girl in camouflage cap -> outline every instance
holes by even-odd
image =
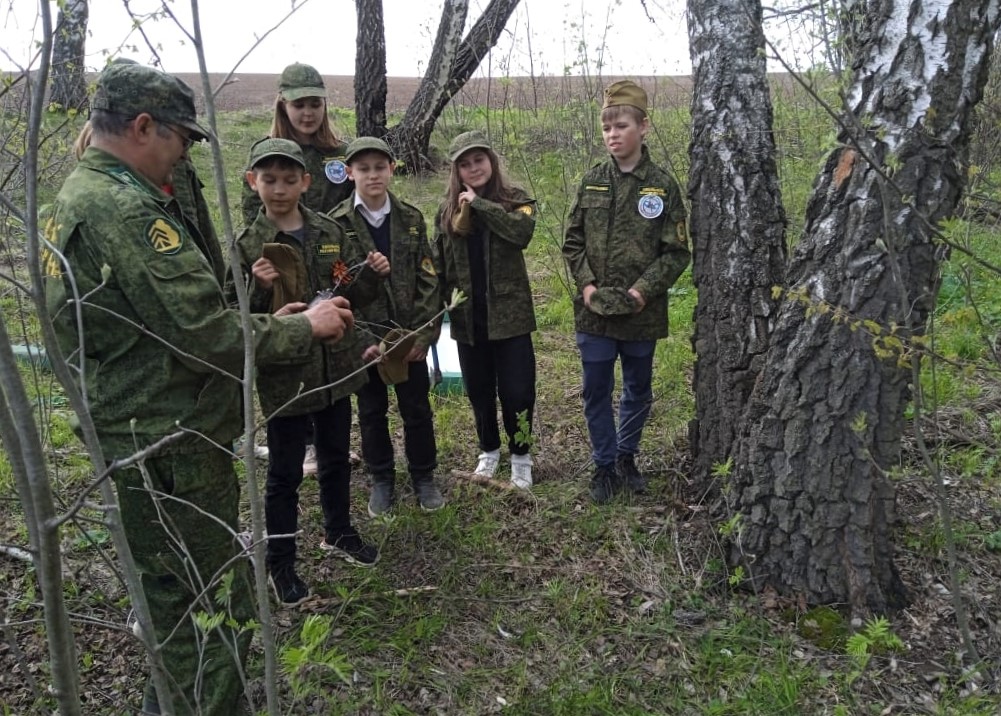
[[[495,407],[500,399],[503,422],[511,453],[513,484],[526,490],[532,486],[531,430],[534,409],[536,366],[531,334],[536,328],[533,300],[523,252],[533,236],[536,218],[535,203],[522,189],[511,185],[486,137],[477,130],[458,135],[448,149],[452,164],[447,194],[438,215],[435,246],[439,254],[441,291],[446,303],[455,288],[462,290],[469,299],[451,311],[451,334],[456,342],[463,379],[474,414],[480,452],[475,474],[492,476],[499,465],[501,441]]]

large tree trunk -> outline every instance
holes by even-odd
[[[715,464],[727,461],[737,436],[738,425],[760,368],[779,306],[771,287],[782,283],[786,257],[785,222],[775,158],[771,104],[767,82],[760,0],[690,0],[688,7],[690,46],[694,77],[690,179],[688,188],[692,206],[690,229],[693,245],[693,280],[698,290],[693,343],[696,355],[694,385],[697,415],[689,433],[696,480],[706,479]]]
[[[814,603],[848,602],[857,611],[883,611],[905,604],[906,593],[893,561],[894,488],[886,473],[898,459],[911,371],[896,342],[921,333],[935,301],[942,248],[933,242],[932,226],[952,214],[962,191],[973,107],[980,98],[999,16],[997,0],[899,0],[870,3],[857,53],[840,148],[832,153],[818,178],[807,211],[805,231],[788,270],[786,298],[749,406],[738,449],[734,494],[742,519],[732,558],[744,564],[753,580]]]
[[[88,17],[88,0],[67,0],[61,4],[56,28],[53,39],[52,60],[52,82],[50,103],[65,111],[76,111],[86,108],[87,102],[85,71],[85,51]]]
[[[400,123],[388,131],[386,138],[404,164],[404,170],[412,172],[431,168],[432,164],[428,151],[431,134],[438,118],[451,99],[467,82],[482,60],[496,43],[508,20],[518,5],[519,0],[492,0],[464,39],[459,43],[469,0],[445,0],[442,17],[428,69],[417,92]]]
[[[386,121],[387,77],[385,31],[382,0],[356,0],[357,23],[356,44],[356,67],[354,85],[357,137],[370,136],[383,137],[386,133]]]

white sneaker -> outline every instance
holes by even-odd
[[[523,455],[511,455],[511,479],[513,484],[520,489],[528,490],[533,486],[532,472],[532,459],[530,454]]]
[[[487,477],[493,477],[499,464],[500,458],[500,449],[481,453],[478,457],[478,462],[473,474]]]
[[[256,459],[261,460],[269,460],[269,451],[268,447],[261,445],[254,445],[254,454]]]
[[[308,445],[307,447],[303,464],[303,472],[304,476],[315,475],[318,469],[315,445]]]

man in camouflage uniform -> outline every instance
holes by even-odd
[[[611,156],[585,173],[571,211],[562,252],[579,291],[574,300],[576,337],[583,365],[584,406],[595,466],[589,493],[597,504],[607,502],[623,485],[641,493],[647,484],[635,465],[635,456],[652,401],[652,365],[656,340],[668,334],[667,290],[675,282],[690,260],[685,222],[687,216],[678,185],[670,175],[652,162],[643,140],[649,128],[646,92],[629,80],[607,87],[601,116],[603,140]],[[616,357],[621,359],[623,385],[616,428],[611,399]]]
[[[184,436],[145,460],[142,468],[121,469],[114,474],[125,532],[138,568],[168,676],[175,713],[229,715],[241,712],[242,673],[251,634],[226,625],[203,634],[193,625],[196,614],[218,612],[221,598],[227,616],[241,626],[255,618],[248,563],[237,544],[239,486],[227,448],[241,431],[241,390],[237,377],[243,368],[244,337],[239,314],[226,307],[216,255],[174,198],[161,190],[193,141],[205,139],[208,133],[196,123],[192,90],[175,78],[140,65],[114,64],[101,73],[91,105],[92,139],[79,164],[62,186],[46,229],[49,244],[42,257],[48,303],[63,354],[81,369],[75,388],[84,390],[106,459],[124,458],[183,428]],[[340,338],[353,320],[345,301],[335,299],[288,317],[254,316],[254,334],[258,363],[307,358],[315,340]],[[143,706],[147,713],[160,713],[156,695],[148,684]]]

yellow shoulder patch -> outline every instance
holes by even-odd
[[[151,221],[146,230],[146,235],[152,248],[158,253],[170,255],[177,253],[183,244],[182,236],[178,228],[169,220],[161,217]]]
[[[56,254],[47,248],[43,248],[41,255],[41,263],[44,276],[53,278],[58,277],[62,274],[60,262]]]
[[[534,212],[533,208],[531,204],[525,204],[518,207],[517,211],[527,215],[532,216]]]
[[[436,271],[432,259],[429,257],[424,257],[421,262],[421,269],[426,273],[432,276],[437,276]]]

